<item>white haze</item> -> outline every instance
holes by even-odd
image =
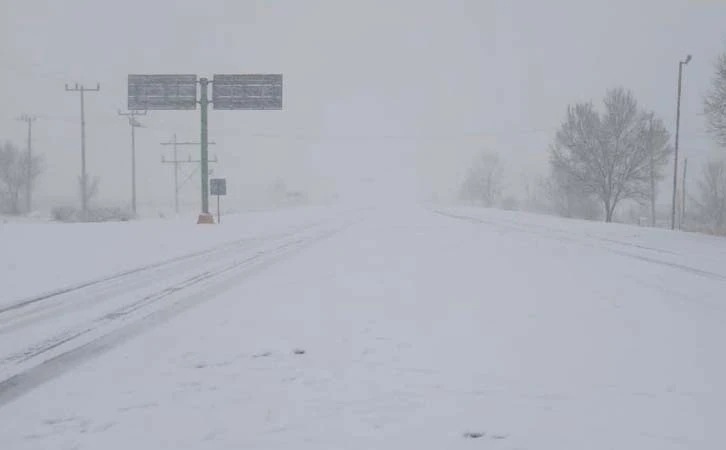
[[[26,128],[14,118],[22,113],[39,115],[34,131],[34,149],[47,160],[36,196],[42,207],[78,202],[75,181],[80,169],[79,94],[64,92],[64,83],[101,84],[101,92],[86,95],[88,173],[102,177],[100,202],[127,205],[130,197],[129,125],[116,111],[126,108],[126,76],[130,73],[192,73],[210,77],[215,73],[284,73],[284,112],[210,111],[211,153],[220,157],[214,174],[227,177],[231,192],[227,204],[241,207],[263,204],[272,185],[279,181],[318,200],[335,195],[342,199],[376,203],[452,197],[473,154],[485,150],[499,153],[503,161],[506,192],[520,196],[526,178],[547,172],[547,149],[569,103],[590,100],[599,102],[606,89],[619,85],[632,89],[643,107],[655,110],[674,132],[677,62],[691,52],[694,58],[685,71],[681,148],[694,165],[702,164],[716,147],[703,131],[702,98],[708,87],[715,57],[726,48],[726,5],[719,1],[458,1],[168,1],[28,0],[20,3],[3,0],[0,9],[0,139],[10,139],[24,147]],[[140,119],[147,127],[137,130],[139,204],[146,208],[170,209],[173,199],[171,166],[160,164],[161,155],[172,156],[169,148],[158,145],[176,133],[180,140],[199,140],[199,112],[158,112]],[[186,208],[198,208],[198,182],[196,178],[182,189]],[[197,148],[184,148],[180,155],[197,155]]]

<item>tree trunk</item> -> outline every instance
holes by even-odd
[[[651,156],[650,171],[650,226],[655,228],[655,173],[654,164]]]
[[[615,209],[618,202],[617,203],[617,200],[611,203],[609,211],[607,214],[606,221],[607,222],[609,223],[613,221]]]
[[[614,208],[611,207],[611,204],[610,199],[605,199],[607,200],[603,200],[605,213],[605,222],[609,224],[612,220],[612,213]]]
[[[13,214],[19,214],[20,212],[19,201],[19,192],[16,190],[10,193],[10,212]]]

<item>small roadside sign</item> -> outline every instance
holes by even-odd
[[[226,196],[227,194],[226,179],[222,178],[214,178],[210,180],[210,194],[214,196]]]
[[[217,207],[218,223],[221,223],[220,196],[227,196],[227,187],[225,178],[214,178],[210,180],[210,194],[213,196],[217,196]]]

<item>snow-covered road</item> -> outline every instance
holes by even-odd
[[[209,296],[208,291],[231,277],[235,279],[328,236],[335,233],[350,223],[331,222],[301,225],[281,234],[265,234],[255,238],[245,238],[167,260],[33,297],[0,308],[0,405],[88,357],[96,354],[99,349],[137,332],[140,325],[153,325],[161,316],[165,317],[202,301]]]
[[[0,374],[18,376],[0,387],[0,448],[17,449],[289,449],[402,449],[479,448],[524,449],[726,449],[726,364],[722,356],[726,330],[726,239],[624,226],[570,221],[512,212],[449,208],[382,210],[292,215],[279,233],[239,236],[238,243],[69,293],[52,305],[43,300],[0,313]],[[45,342],[61,329],[84,329],[101,318],[109,318],[86,336],[21,361],[31,342]],[[162,292],[172,292],[164,301],[143,302],[143,307],[126,316],[113,313]],[[226,273],[187,287],[186,280],[227,269]],[[238,264],[252,257],[262,258],[252,265]]]

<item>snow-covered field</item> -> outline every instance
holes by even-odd
[[[13,308],[0,312],[0,449],[430,449],[453,448],[534,449],[726,449],[726,365],[723,348],[726,336],[726,240],[710,236],[558,219],[520,213],[462,208],[359,210],[304,209],[231,219],[218,228],[166,222],[95,226],[19,225],[1,228],[3,303]],[[12,301],[216,246],[215,250],[25,305]],[[7,284],[14,300],[4,302]]]

